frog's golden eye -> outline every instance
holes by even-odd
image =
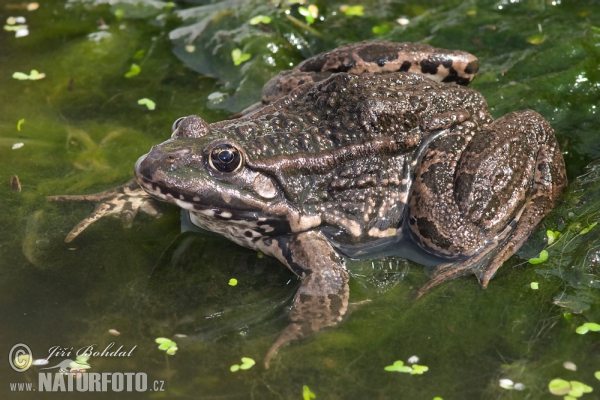
[[[172,128],[172,134],[176,131],[180,124],[186,117],[180,117],[173,123]]]
[[[209,163],[212,168],[220,172],[225,172],[229,173],[238,171],[242,167],[243,161],[241,152],[235,147],[229,144],[219,144],[213,148],[210,154]]]

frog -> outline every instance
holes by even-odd
[[[282,346],[339,324],[349,311],[349,275],[345,260],[356,258],[403,257],[432,268],[431,279],[416,292],[416,299],[443,282],[472,273],[484,289],[503,263],[518,250],[542,218],[553,208],[567,183],[563,157],[550,123],[534,110],[515,111],[494,120],[481,93],[466,87],[478,71],[478,58],[466,52],[436,48],[426,44],[379,41],[350,44],[315,56],[274,77],[264,87],[261,102],[242,112],[238,118],[210,124],[196,114],[180,118],[172,126],[170,139],[154,146],[134,164],[135,179],[119,188],[94,195],[53,197],[49,200],[83,200],[100,202],[94,213],[71,231],[65,240],[70,241],[101,216],[121,213],[130,224],[137,211],[158,215],[153,198],[180,206],[192,226],[216,233],[240,245],[277,258],[301,280],[289,312],[289,325],[281,332],[265,356],[265,368]]]

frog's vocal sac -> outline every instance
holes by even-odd
[[[396,255],[435,267],[431,280],[417,293],[418,297],[434,285],[464,274],[475,274],[484,288],[503,262],[520,247],[540,220],[550,211],[567,182],[563,158],[549,123],[533,110],[516,111],[494,121],[481,94],[466,87],[478,69],[478,59],[466,52],[439,49],[423,44],[380,42],[365,42],[344,46],[308,59],[292,70],[280,73],[264,86],[262,102],[244,111],[238,119],[209,124],[196,115],[181,118],[173,125],[171,138],[155,146],[135,163],[135,182],[99,195],[104,205],[71,232],[69,241],[101,215],[122,212],[131,219],[137,210],[156,213],[148,196],[181,206],[195,226],[218,233],[241,245],[275,257],[302,279],[290,312],[290,323],[267,353],[265,365],[283,344],[340,323],[349,305],[348,273],[343,264],[343,256],[367,258]],[[94,199],[90,196],[56,196],[51,200]]]

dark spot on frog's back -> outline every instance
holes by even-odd
[[[465,73],[470,74],[476,74],[479,68],[479,64],[478,60],[474,60],[474,61],[469,62],[465,68],[464,69]]]
[[[408,61],[404,61],[401,66],[398,70],[398,72],[405,72],[409,71],[410,67],[411,67],[412,63]]]
[[[399,57],[397,52],[391,52],[389,46],[376,43],[373,43],[372,45],[362,47],[357,52],[361,59],[369,63],[374,63],[381,67],[387,63],[395,60]]]

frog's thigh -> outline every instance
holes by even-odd
[[[533,170],[527,182],[528,186],[524,204],[518,209],[513,210],[512,222],[507,220],[508,225],[501,236],[507,237],[498,246],[487,264],[478,274],[481,284],[485,287],[502,264],[519,249],[543,217],[549,213],[555,204],[556,200],[567,184],[563,157],[558,147],[552,128],[546,120],[534,111],[526,110],[509,114],[493,124],[495,129],[513,129],[518,126],[518,134],[523,135],[524,139],[533,149],[533,158],[529,161],[533,166]],[[515,194],[520,192],[515,188]]]
[[[476,272],[484,287],[503,262],[518,249],[542,217],[548,213],[558,195],[566,183],[563,161],[550,126],[540,115],[532,111],[522,111],[510,114],[492,123],[485,130],[474,134],[470,142],[452,132],[435,140],[425,152],[417,168],[414,190],[410,211],[410,227],[423,246],[449,258],[461,255],[471,257],[466,262],[443,265],[435,274],[432,285],[468,271]]]

